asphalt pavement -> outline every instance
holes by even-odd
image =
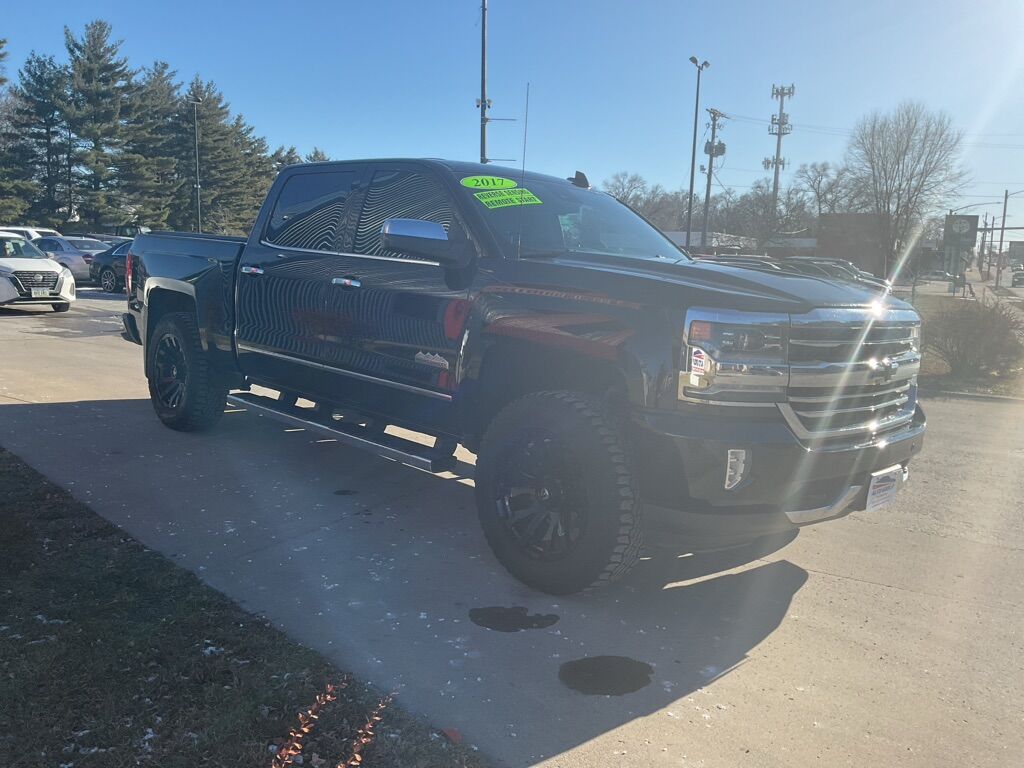
[[[759,546],[709,555],[653,548],[627,583],[600,595],[556,599],[530,591],[510,578],[493,559],[479,530],[466,472],[431,475],[238,410],[228,412],[215,433],[178,434],[161,426],[149,405],[139,349],[118,336],[123,298],[84,288],[70,313],[0,308],[0,443],[149,546],[347,669],[389,691],[440,728],[455,728],[499,764],[558,766],[860,766],[1015,765],[1024,756],[1024,403],[928,399],[929,433],[898,504],[873,514],[859,513]],[[592,675],[571,662],[601,656],[623,658],[597,660]],[[592,683],[613,695],[581,693]]]

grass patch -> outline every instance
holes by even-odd
[[[166,768],[207,766],[271,766],[273,749],[282,746],[299,723],[298,712],[307,710],[326,689],[346,676],[316,653],[295,643],[264,620],[249,614],[190,574],[126,535],[4,450],[0,451],[0,765],[16,768],[42,766],[78,768],[150,765]],[[362,765],[372,768],[485,765],[481,757],[393,705],[384,708],[372,742],[362,746]],[[351,680],[323,707],[312,731],[302,739],[302,765],[331,768],[351,755],[353,743],[379,703],[383,693]]]

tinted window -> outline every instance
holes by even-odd
[[[46,238],[36,240],[36,244],[39,249],[49,251],[61,251],[63,249],[60,243],[52,239]]]
[[[450,198],[439,182],[421,173],[402,170],[376,171],[368,189],[358,223],[354,244],[354,251],[359,254],[382,255],[398,258],[409,258],[402,254],[384,250],[381,244],[381,228],[385,220],[391,218],[407,218],[433,221],[442,224],[448,232],[454,220],[453,208]]]
[[[131,241],[120,244],[114,249],[113,254],[119,256],[126,255],[127,251],[131,244]]]
[[[297,174],[287,180],[277,200],[266,229],[266,238],[269,242],[285,247],[319,250],[338,250],[339,224],[342,218],[346,201],[357,175],[354,171],[341,172]]]

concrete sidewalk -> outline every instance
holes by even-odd
[[[803,766],[822,758],[829,764],[934,766],[959,753],[975,765],[1005,766],[1024,753],[1020,656],[1014,651],[1024,599],[1021,405],[949,400],[926,403],[931,420],[925,451],[912,468],[911,483],[896,507],[804,530],[798,538],[762,548],[695,556],[682,551],[654,550],[624,587],[600,595],[555,599],[532,592],[511,579],[491,557],[477,525],[469,481],[457,474],[432,476],[239,411],[228,413],[216,433],[186,436],[161,427],[147,401],[138,348],[117,337],[117,302],[85,298],[68,315],[0,312],[0,443],[147,544],[352,672],[400,695],[403,705],[451,728],[506,765],[702,765]],[[609,696],[584,696],[559,679],[563,663],[593,656],[622,656],[639,664],[602,668],[600,683],[634,692]]]

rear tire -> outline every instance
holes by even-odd
[[[117,290],[118,281],[115,272],[109,268],[105,268],[100,272],[99,281],[102,290],[109,293],[115,293]]]
[[[62,303],[55,303],[51,304],[52,310],[59,313],[66,312],[70,310],[70,302],[64,302]]]
[[[165,425],[178,431],[201,431],[211,428],[223,414],[228,387],[212,368],[208,355],[202,348],[195,319],[190,313],[169,313],[158,321],[147,346],[150,397],[155,411]]]
[[[552,594],[566,594],[603,587],[624,577],[639,559],[643,536],[641,505],[624,438],[614,420],[596,400],[574,392],[545,392],[524,396],[501,411],[486,431],[479,452],[475,476],[478,513],[485,536],[498,559],[510,573],[528,586]]]

